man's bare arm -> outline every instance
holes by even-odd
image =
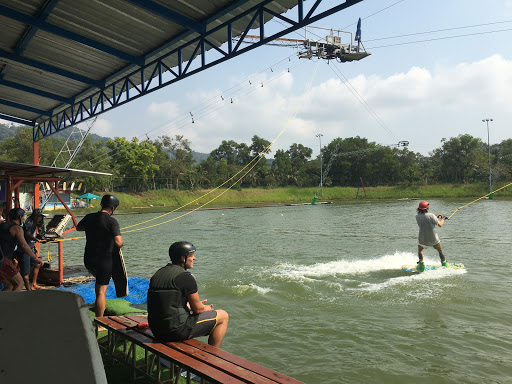
[[[203,304],[206,300],[201,301],[199,298],[199,295],[197,291],[196,293],[190,294],[187,298],[190,308],[194,314],[199,314],[208,311],[213,310],[213,305],[210,305],[206,306]]]
[[[124,243],[123,239],[121,235],[117,235],[119,236],[114,236],[114,242],[116,246],[116,247],[121,248],[123,247]]]
[[[18,246],[28,255],[32,258],[36,260],[38,258],[31,249],[28,245],[25,239],[25,234],[22,228],[18,226],[13,226],[10,230],[11,232],[15,237],[18,243]]]

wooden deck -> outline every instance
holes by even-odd
[[[103,326],[108,330],[108,336],[100,341],[100,348],[107,352],[112,358],[112,363],[119,362],[125,363],[131,367],[134,380],[142,376],[148,377],[158,383],[177,383],[182,373],[186,372],[185,379],[187,383],[197,382],[206,383],[227,383],[240,384],[244,383],[267,384],[301,384],[301,382],[260,365],[194,339],[187,340],[183,342],[158,342],[148,327],[131,329],[138,324],[147,322],[147,318],[139,316],[108,316],[94,319],[96,327]],[[137,348],[142,348],[144,352],[144,358],[142,362],[137,360]],[[196,375],[196,379],[192,380],[192,374]]]

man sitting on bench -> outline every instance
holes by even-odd
[[[190,242],[180,241],[172,244],[169,249],[169,254],[171,262],[156,272],[151,279],[147,297],[148,320],[150,328],[156,338],[162,341],[181,341],[201,336],[209,336],[208,344],[216,347],[220,347],[226,333],[229,319],[227,311],[221,310],[213,310],[213,305],[204,306],[205,300],[200,300],[196,281],[193,275],[186,270],[193,267],[196,249]]]

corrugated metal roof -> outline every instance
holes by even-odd
[[[237,46],[227,52],[217,49],[232,38],[253,29],[264,30],[259,25],[277,16],[289,24],[289,30],[300,28],[312,19],[311,13],[305,16],[298,10],[296,22],[280,16],[298,4],[302,10],[302,0],[96,0],[0,0],[0,118],[32,125],[49,124],[39,131],[43,137],[130,100],[128,89],[134,90],[141,97],[153,87],[159,88],[182,78],[187,71],[194,73],[187,65],[196,57],[202,57],[199,66],[206,68],[205,53],[212,50],[220,57],[214,64],[239,54],[243,50]],[[333,13],[363,0],[349,0],[333,8]],[[161,79],[160,73],[166,71],[177,79],[165,82]],[[261,45],[267,36],[261,36]],[[145,87],[137,87],[143,82]]]

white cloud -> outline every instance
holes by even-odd
[[[425,154],[440,146],[440,140],[467,133],[486,140],[488,135],[481,119],[491,116],[494,120],[491,130],[491,144],[511,137],[508,128],[512,116],[509,107],[512,96],[512,62],[499,55],[494,55],[478,61],[429,68],[414,66],[408,70],[385,77],[374,74],[359,74],[349,79],[352,91],[336,75],[314,83],[310,90],[304,90],[311,78],[311,65],[302,73],[281,72],[272,74],[273,78],[263,77],[249,82],[240,78],[226,79],[226,89],[208,88],[203,84],[174,99],[151,104],[148,108],[149,116],[143,124],[132,122],[126,125],[125,132],[113,132],[112,125],[108,124],[100,130],[104,136],[107,132],[126,137],[128,129],[133,133],[138,126],[146,127],[137,131],[138,136],[147,132],[153,140],[158,136],[181,134],[190,141],[194,150],[207,153],[218,147],[224,139],[250,144],[254,134],[272,142],[284,128],[272,151],[287,149],[295,142],[313,148],[315,156],[318,152],[318,133],[323,133],[322,144],[326,145],[335,138],[360,136],[384,145],[396,144],[400,140],[410,141],[410,150]]]
[[[148,112],[153,115],[167,119],[172,119],[177,118],[180,112],[179,107],[177,103],[173,101],[168,101],[160,103],[151,103],[148,108]]]
[[[113,126],[111,122],[107,120],[98,118],[95,123],[91,130],[93,132],[101,136],[103,136],[108,137],[112,135],[113,130]],[[115,136],[123,136],[120,134],[116,133]]]
[[[314,87],[307,96],[310,102],[299,115],[304,116],[303,125],[317,128],[332,140],[337,137],[360,136],[382,144],[396,143],[397,139],[410,141],[412,150],[425,153],[439,146],[441,137],[453,137],[466,133],[483,138],[485,133],[481,125],[481,119],[491,113],[496,117],[492,143],[512,137],[506,129],[506,121],[510,121],[510,112],[507,106],[512,98],[512,63],[497,55],[486,59],[471,63],[464,63],[451,67],[442,67],[432,71],[414,66],[406,73],[400,73],[384,78],[373,76],[367,77],[360,75],[349,81],[357,91],[352,93],[337,79],[330,79]],[[372,110],[384,123],[384,127],[372,117]],[[365,108],[355,95],[360,95],[368,104]],[[499,127],[496,119],[497,115],[502,123]],[[310,137],[314,136],[315,131],[311,128]]]

